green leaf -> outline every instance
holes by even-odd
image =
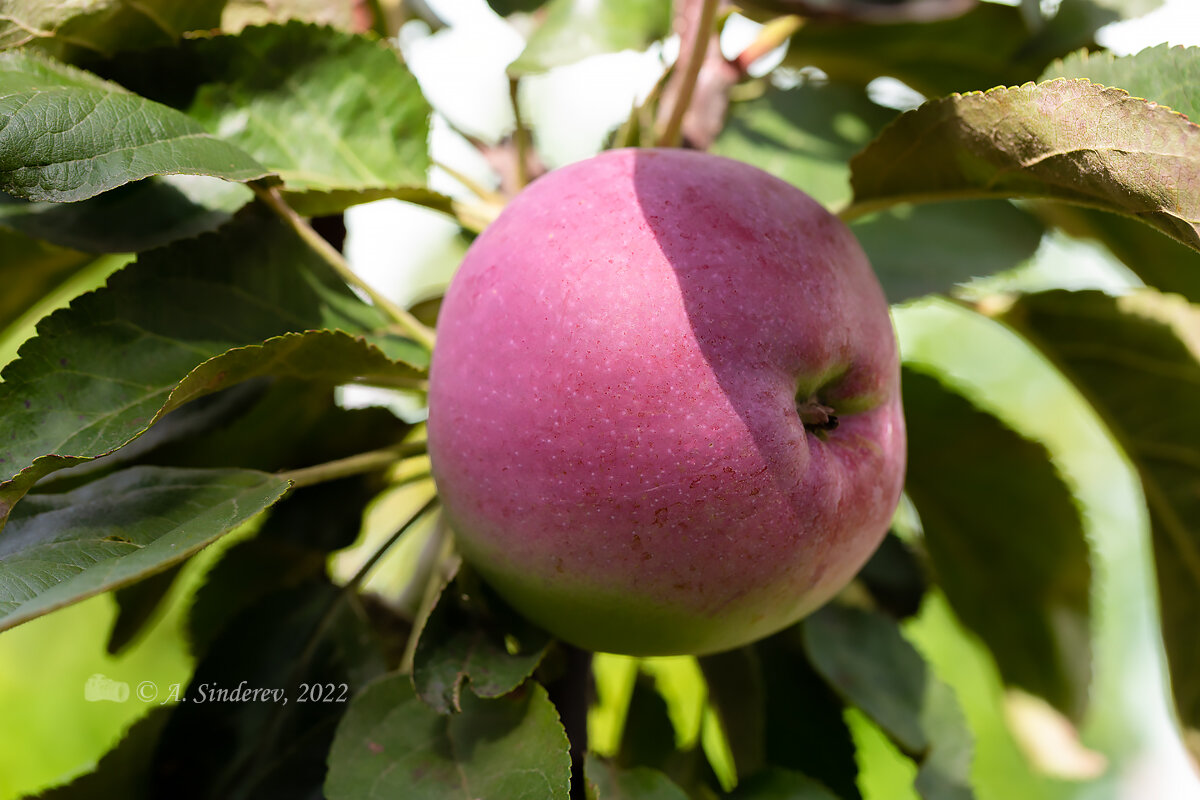
[[[516,12],[531,13],[537,10],[548,2],[548,0],[487,0],[488,4],[494,12],[501,16],[507,16]]]
[[[967,800],[974,797],[969,781],[973,747],[971,736],[952,690],[933,675],[918,652],[904,639],[895,623],[878,613],[830,604],[801,623],[806,651],[819,673],[844,697],[875,721],[902,749],[919,760],[920,766],[914,786],[925,800]]]
[[[329,772],[324,789],[329,800],[363,800],[402,797],[406,800],[472,800],[476,798],[502,798],[514,800],[567,800],[570,777],[569,746],[556,712],[543,687],[531,682],[514,694],[498,699],[480,699],[464,693],[462,712],[448,716],[439,715],[418,699],[407,676],[393,674],[372,684],[352,701],[329,753]]]
[[[744,5],[754,14],[796,14],[811,18],[831,18],[841,22],[860,21],[876,24],[892,24],[908,21],[927,22],[959,16],[974,5],[974,0],[902,0],[895,2],[872,0],[750,0]]]
[[[862,85],[884,74],[898,79],[930,98],[960,91],[984,89],[1003,84],[1016,84],[1036,78],[1051,59],[1090,43],[1090,30],[1077,28],[1062,30],[1050,23],[1041,40],[1032,37],[1019,8],[987,2],[979,4],[963,15],[931,22],[906,22],[881,25],[843,22],[835,19],[806,20],[805,25],[791,38],[785,64],[795,68],[815,65],[835,80]],[[1073,0],[1064,0],[1063,6],[1069,6]]]
[[[180,107],[208,130],[248,152],[283,179],[288,200],[305,192],[340,192],[336,195],[315,198],[312,202],[322,213],[386,196],[424,195],[429,158],[427,142],[431,109],[396,50],[387,43],[325,27],[296,22],[247,28],[238,34],[189,40],[179,50],[150,55],[151,61],[130,60],[125,70],[136,73],[152,63],[162,74],[132,74],[128,84],[145,95]]]
[[[992,196],[1058,199],[1134,216],[1198,250],[1200,246],[1200,128],[1173,111],[1084,80],[1047,82],[935,100],[900,116],[851,162],[855,200],[849,212],[852,217],[879,207],[910,201],[922,202]]]
[[[890,302],[896,303],[932,293],[947,292],[958,284],[1016,267],[1035,253],[1045,228],[1033,216],[1002,200],[982,200],[969,202],[899,206],[854,222],[852,228],[881,281]]]
[[[914,616],[918,613],[929,584],[922,560],[910,545],[904,541],[892,531],[855,577],[868,591],[879,608],[895,618],[902,619]]]
[[[1097,84],[1126,90],[1129,94],[1167,106],[1196,120],[1200,117],[1200,47],[1170,47],[1166,43],[1140,51],[1135,55],[1116,57],[1109,51],[1091,52],[1083,50],[1051,63],[1042,75],[1041,80],[1051,80],[1056,78],[1085,79]]]
[[[461,694],[465,683],[476,696],[487,698],[500,697],[514,690],[528,678],[544,657],[551,642],[550,637],[501,605],[498,598],[489,597],[486,607],[479,598],[466,595],[461,582],[454,582],[444,589],[420,631],[413,662],[413,681],[420,698],[438,713],[447,714],[461,710]]]
[[[1182,724],[1194,731],[1200,728],[1200,639],[1196,635],[1196,619],[1200,617],[1200,474],[1200,419],[1194,411],[1200,407],[1200,312],[1187,302],[1150,291],[1115,299],[1095,291],[1074,293],[1056,291],[1022,298],[1003,319],[1027,336],[1071,379],[1101,415],[1131,461],[1141,481],[1149,512],[1165,646],[1176,704]]]
[[[165,729],[155,760],[154,796],[220,800],[318,797],[326,774],[325,759],[338,723],[349,708],[351,697],[386,669],[378,643],[354,597],[333,586],[323,575],[289,590],[274,592],[243,612],[221,633],[200,663]],[[220,693],[240,690],[278,690],[277,696],[251,700],[222,700]]]
[[[213,234],[153,251],[111,278],[106,288],[76,299],[70,307],[42,320],[38,337],[27,342],[2,374],[6,391],[0,397],[0,426],[9,433],[0,449],[0,504],[10,508],[36,480],[58,469],[112,452],[134,439],[167,412],[189,400],[259,375],[290,375],[333,382],[362,379],[382,383],[406,383],[418,374],[414,368],[390,358],[373,344],[389,345],[389,338],[373,334],[388,327],[381,313],[359,300],[322,261],[281,223],[254,214]]]
[[[1200,302],[1200,253],[1195,250],[1132,218],[1082,207],[1047,202],[1042,208],[1044,217],[1073,236],[1093,239],[1104,245],[1139,278],[1147,284],[1165,292],[1181,294],[1193,302]]]
[[[108,590],[120,588],[166,569],[186,558],[278,500],[287,487],[286,479],[247,470],[183,470],[137,467],[114,474],[67,493],[31,496],[14,511],[0,541],[0,631]]]
[[[120,654],[157,618],[170,589],[184,564],[180,563],[170,568],[115,591],[114,598],[117,608],[117,615],[113,623],[106,649],[109,654]]]
[[[760,98],[731,104],[727,123],[711,148],[712,152],[749,163],[795,185],[828,207],[840,207],[851,199],[847,161],[895,116],[896,112],[873,103],[859,86],[831,83],[805,83],[788,90],[770,88]]]
[[[269,595],[324,577],[329,553],[352,543],[359,534],[366,505],[380,490],[379,482],[366,476],[353,477],[296,489],[274,506],[265,522],[254,537],[231,547],[208,573],[202,586],[197,590],[188,615],[188,634],[193,654],[204,654],[231,620]]]
[[[234,466],[270,472],[295,469],[348,457],[366,451],[398,444],[412,428],[382,407],[347,409],[337,406],[333,386],[294,378],[267,380],[265,386],[256,381],[239,385],[249,390],[245,399],[230,398],[228,413],[213,412],[212,418],[175,420],[209,399],[190,403],[168,415],[136,443],[105,459],[119,459],[145,441],[158,438],[162,430],[177,427],[183,429],[143,456],[145,462],[167,466],[202,467]],[[223,399],[228,391],[209,398]]]
[[[53,49],[80,48],[106,55],[122,50],[174,43],[185,32],[219,27],[225,0],[140,0],[136,3],[125,0],[74,0],[70,2],[48,2],[44,0],[7,0],[0,15],[0,50],[33,44]]]
[[[268,171],[243,150],[204,131],[197,122],[176,111],[136,95],[85,72],[24,52],[0,53],[0,177],[0,190],[27,200],[61,202],[77,201],[152,175],[177,174],[208,175],[241,182],[266,176]]]
[[[0,292],[0,331],[6,328],[56,286],[60,284],[92,260],[92,255],[52,245],[14,232],[0,230]]]
[[[666,701],[657,688],[657,680],[639,669],[636,675],[627,711],[616,761],[619,766],[626,769],[642,767],[673,774],[679,765],[680,754],[676,747],[677,734]]]
[[[959,617],[990,647],[1004,680],[1042,697],[1072,719],[1079,720],[1085,710],[1091,674],[1089,551],[1077,505],[1042,445],[1024,438],[934,378],[908,367],[903,374],[905,413],[910,439],[906,489],[917,508],[925,534],[924,541],[939,582]]]
[[[37,800],[90,800],[101,797],[119,797],[125,800],[149,800],[149,773],[160,734],[172,710],[167,707],[157,707],[131,726],[118,745],[101,758],[94,771],[81,776],[67,784],[47,790],[37,795]]]
[[[585,759],[585,776],[588,800],[688,800],[688,795],[661,772],[643,766],[625,770],[588,752]]]
[[[895,624],[883,617],[843,606],[829,605],[801,623],[805,647],[810,660],[820,674],[848,701],[858,707],[879,724],[906,753],[917,755],[925,753],[931,743],[921,720],[921,711],[929,674],[924,660],[903,638]]]
[[[708,690],[709,703],[715,711],[729,745],[737,775],[746,776],[757,772],[765,764],[766,742],[766,704],[770,701],[766,694],[761,665],[757,653],[751,648],[745,647],[734,650],[700,657],[699,662]]]
[[[236,211],[254,198],[251,190],[242,185],[204,176],[180,175],[149,178],[124,185],[83,201],[73,203],[31,202],[0,194],[0,225],[55,244],[91,253],[139,252],[216,229],[231,220]]]
[[[837,796],[819,782],[797,772],[775,768],[771,768],[750,777],[747,781],[741,781],[729,800],[840,800]]]
[[[810,776],[831,789],[843,800],[857,800],[860,796],[857,786],[858,770],[853,739],[844,717],[845,705],[817,673],[804,651],[800,627],[795,626],[753,645],[761,663],[765,691],[766,759],[768,766]]]
[[[509,75],[518,76],[537,73],[579,61],[590,56],[625,50],[640,50],[669,33],[671,24],[671,4],[657,0],[606,0],[602,3],[591,0],[551,0],[547,7],[544,21],[529,38],[523,52],[508,68]]]

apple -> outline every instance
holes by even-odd
[[[519,195],[470,247],[444,298],[430,374],[428,448],[441,499],[463,556],[513,607],[560,638],[586,649],[639,655],[700,654],[732,648],[778,631],[817,608],[848,583],[884,537],[901,492],[906,451],[897,352],[886,297],[849,228],[799,189],[744,163],[694,151],[626,148],[552,171]]]

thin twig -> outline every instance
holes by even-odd
[[[259,182],[251,182],[250,185],[260,200],[282,219],[349,284],[357,287],[367,294],[373,304],[387,314],[412,338],[432,352],[436,334],[407,311],[378,292],[353,271],[341,253],[316,232],[283,198],[276,187],[267,186]]]
[[[671,113],[658,138],[659,144],[670,147],[678,146],[681,140],[683,120],[692,97],[714,27],[719,0],[702,0],[701,10],[693,30],[693,36],[686,54],[681,53],[681,59],[684,59],[684,74]]]
[[[797,15],[785,15],[771,20],[762,27],[755,39],[732,61],[744,75],[754,62],[782,45],[803,26],[803,18]]]

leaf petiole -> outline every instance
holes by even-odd
[[[276,187],[254,181],[249,184],[259,199],[284,221],[319,255],[349,284],[362,290],[370,299],[372,303],[391,317],[404,332],[431,352],[436,339],[434,331],[415,318],[412,314],[378,292],[354,272],[340,252],[331,245],[312,228],[283,198]]]
[[[277,475],[290,481],[293,488],[307,486],[386,468],[397,461],[426,453],[426,442],[422,440],[401,443],[391,447],[370,451],[316,465],[279,472]]]

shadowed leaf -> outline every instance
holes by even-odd
[[[1089,551],[1077,505],[1042,445],[1027,440],[932,377],[908,367],[903,376],[905,410],[910,436],[906,489],[920,513],[926,548],[945,594],[962,621],[983,639],[994,655],[1003,679],[1043,698],[1077,722],[1085,711],[1091,672]]]
[[[540,685],[534,682],[512,695],[496,699],[482,699],[464,693],[462,712],[444,717],[425,705],[416,695],[407,675],[392,675],[372,683],[355,698],[340,725],[328,759],[329,772],[324,789],[329,800],[382,800],[401,796],[407,800],[474,800],[478,798],[525,798],[541,800],[567,800],[570,771],[568,743],[553,705]]]
[[[111,452],[137,437],[165,413],[187,401],[259,375],[291,375],[334,382],[363,379],[386,383],[411,381],[417,370],[391,357],[418,351],[397,337],[381,335],[388,325],[380,312],[359,300],[310,249],[280,224],[251,216],[218,232],[145,254],[134,264],[113,276],[105,288],[76,299],[71,306],[41,321],[38,334],[3,371],[5,393],[0,396],[0,425],[8,434],[0,449],[0,503],[11,507],[37,479],[58,469]]]
[[[774,768],[769,768],[740,783],[729,800],[840,800],[837,796],[819,782],[797,772]]]
[[[760,98],[731,104],[727,122],[710,151],[749,163],[796,186],[829,207],[840,207],[851,199],[847,161],[896,115],[896,111],[874,104],[862,89],[851,85],[833,83],[815,84],[806,83],[788,90],[770,88]]]
[[[150,767],[160,734],[171,712],[170,708],[158,707],[131,726],[118,745],[101,758],[94,771],[81,776],[67,784],[44,791],[36,796],[36,800],[90,800],[101,797],[120,797],[126,800],[149,800],[150,796],[148,787]]]
[[[919,653],[904,639],[895,623],[881,614],[829,604],[801,623],[805,648],[816,669],[838,693],[874,720],[902,749],[918,761],[919,767],[914,786],[924,800],[969,800],[975,796],[969,781],[973,749],[972,738],[952,690],[934,676]]]
[[[1036,78],[1050,60],[1092,43],[1093,31],[1102,24],[1116,20],[1119,14],[1097,7],[1093,0],[1063,0],[1058,13],[1036,35],[1028,26],[1020,8],[980,1],[968,13],[929,22],[899,22],[891,24],[854,23],[836,19],[810,20],[791,38],[785,64],[792,67],[817,66],[833,79],[863,85],[882,75],[898,79],[928,97],[1021,83]]]
[[[500,697],[514,690],[529,677],[545,655],[551,641],[549,636],[500,606],[497,598],[489,598],[489,608],[483,608],[481,601],[465,596],[459,583],[452,583],[444,589],[420,632],[413,663],[413,681],[420,699],[438,712],[444,714],[460,711],[464,684],[477,696],[488,698]]]
[[[287,481],[274,475],[244,470],[181,470],[135,466],[67,493],[31,496],[14,511],[0,541],[0,631],[100,593],[134,583],[177,564],[276,501],[287,488]]]
[[[0,225],[59,245],[93,253],[139,252],[214,230],[232,219],[234,213],[253,198],[252,190],[242,185],[204,176],[180,175],[149,178],[131,183],[82,201],[70,203],[30,202],[0,194]]]
[[[0,15],[0,50],[33,44],[61,54],[63,50],[78,48],[100,54],[109,54],[124,49],[154,46],[178,40],[185,32],[219,27],[225,0],[81,0],[66,2],[49,2],[45,0],[7,0]]]
[[[852,228],[885,290],[889,302],[896,303],[933,293],[944,293],[961,283],[1016,267],[1037,252],[1044,229],[1035,217],[1004,200],[981,200],[968,202],[899,206],[854,222]]]
[[[585,769],[586,791],[587,800],[688,800],[688,795],[662,772],[646,767],[636,767],[632,769],[623,769],[590,753],[586,755]]]
[[[356,692],[384,671],[383,656],[354,595],[347,596],[321,576],[293,588],[271,593],[238,615],[221,633],[203,657],[163,733],[154,764],[153,796],[207,800],[256,800],[260,798],[317,798],[326,773],[325,759],[337,726]],[[273,691],[274,695],[251,697],[235,694],[259,689]]]
[[[1180,722],[1193,731],[1200,730],[1200,639],[1196,635],[1196,620],[1200,615],[1200,445],[1200,356],[1200,310],[1184,301],[1148,291],[1118,299],[1096,292],[1055,292],[1023,297],[1004,318],[1032,341],[1070,378],[1096,408],[1131,461],[1141,481],[1148,506],[1162,620],[1162,633]]]
[[[54,287],[60,284],[93,259],[91,255],[42,242],[19,233],[0,230],[0,303],[0,332],[36,303]]]

